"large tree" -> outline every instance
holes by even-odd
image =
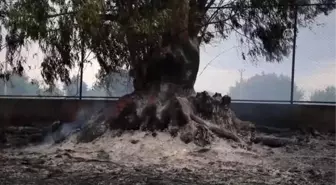
[[[1,23],[7,32],[4,41],[7,50],[6,59],[12,67],[14,72],[22,72],[24,59],[16,53],[31,41],[37,42],[46,56],[42,64],[42,75],[47,84],[52,84],[58,79],[66,83],[70,82],[69,71],[81,62],[81,50],[93,53],[101,67],[100,76],[102,78],[112,71],[126,67],[130,69],[131,75],[134,79],[135,90],[143,90],[162,81],[172,82],[188,88],[193,88],[199,66],[199,48],[202,43],[208,43],[214,38],[226,38],[234,32],[240,38],[240,42],[247,47],[242,54],[244,58],[248,56],[254,58],[260,56],[266,57],[267,61],[278,61],[289,54],[292,47],[292,38],[284,37],[284,30],[293,28],[295,14],[294,5],[303,5],[298,8],[298,24],[303,27],[310,23],[321,13],[327,14],[335,8],[334,0],[318,0],[327,5],[306,6],[311,0],[232,0],[228,1],[204,0],[106,0],[74,0],[68,1],[46,0],[31,1],[27,0],[4,0],[0,2]]]
[[[81,141],[91,141],[104,131],[106,127],[105,123],[110,123],[110,129],[141,129],[152,130],[168,128],[173,136],[179,133],[182,140],[186,142],[194,141],[197,145],[208,145],[212,139],[213,134],[240,142],[242,138],[250,142],[250,138],[252,129],[247,129],[247,134],[242,132],[245,128],[250,128],[250,124],[244,124],[235,117],[233,112],[228,107],[230,97],[225,96],[218,102],[220,96],[216,94],[215,99],[204,93],[199,94],[195,97],[186,95],[193,91],[200,63],[200,45],[209,43],[215,38],[225,39],[233,34],[237,35],[242,46],[246,46],[242,51],[242,57],[255,59],[262,56],[269,62],[278,61],[290,54],[293,39],[283,33],[287,29],[293,29],[296,18],[299,26],[306,26],[313,22],[318,15],[322,13],[327,14],[335,8],[335,0],[316,0],[326,5],[307,6],[310,0],[169,0],[25,0],[2,0],[0,6],[2,27],[7,30],[5,42],[7,49],[6,59],[14,71],[20,74],[23,70],[23,59],[16,57],[19,50],[30,41],[37,42],[45,55],[42,65],[42,75],[47,84],[52,85],[59,79],[68,84],[70,83],[69,71],[76,66],[82,66],[85,58],[84,52],[92,53],[101,67],[99,78],[104,79],[109,73],[123,69],[129,69],[133,82],[135,93],[120,100],[112,118],[104,118],[104,111],[100,112],[91,119],[106,120],[103,124],[92,124],[91,120],[79,137]],[[211,124],[200,117],[202,117],[217,124]],[[99,129],[92,129],[100,125]]]

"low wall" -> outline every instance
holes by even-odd
[[[116,101],[102,100],[76,100],[54,99],[0,99],[0,124],[2,123],[6,125],[18,126],[20,125],[43,124],[52,122],[58,120],[66,122],[71,122],[77,119],[77,114],[81,109],[91,111],[96,110],[100,107],[107,106],[113,107]]]
[[[321,131],[331,132],[335,132],[336,116],[336,106],[326,105],[318,105],[280,104],[274,104],[240,103],[233,103],[231,107],[235,112],[238,117],[243,120],[251,121],[260,126],[266,126],[282,128],[307,128],[311,127]]]
[[[319,130],[335,132],[335,128],[336,106],[324,105],[300,105],[278,104],[238,103],[233,103],[231,107],[240,119],[252,121],[259,126],[267,126],[291,128],[313,127]],[[12,125],[31,125],[51,123],[56,120],[68,122],[74,121],[76,118],[78,110],[85,109],[93,110],[99,107],[108,106],[112,108],[116,101],[111,100],[71,100],[49,99],[0,99],[0,122],[1,126]]]

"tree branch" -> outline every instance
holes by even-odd
[[[296,6],[304,7],[309,6],[336,6],[336,3],[293,3],[289,3],[285,4],[279,4],[272,6],[266,6],[268,7],[262,6],[257,6],[247,5],[240,7],[245,9],[256,8],[260,8],[275,7],[279,7]],[[238,7],[234,5],[224,5],[222,6],[212,6],[208,8],[209,10],[212,9],[230,9]]]
[[[210,0],[210,2],[208,2],[208,0],[195,0],[192,2],[190,2],[190,8],[192,9],[193,6],[196,7],[196,13],[197,11],[196,18],[191,18],[189,21],[189,25],[193,27],[191,30],[192,30],[192,33],[190,33],[191,35],[196,36],[200,33],[201,30],[204,25],[202,23],[206,18],[206,14],[209,9],[215,2],[215,0]],[[203,36],[202,36],[198,38],[202,38],[204,37],[204,33]]]
[[[52,14],[47,15],[46,18],[49,19],[58,17],[62,16],[73,15],[77,14],[80,11],[73,11],[69,12],[64,12],[60,13]],[[106,21],[108,21],[106,20],[112,21],[116,20],[118,17],[118,15],[116,15],[109,13],[103,13],[99,15],[103,18],[101,19]],[[5,11],[0,11],[0,17],[5,17],[9,15],[9,12]],[[18,16],[22,17],[33,17],[32,15],[22,14]]]
[[[224,20],[216,21],[212,21],[213,19],[220,9],[217,9],[210,17],[204,25],[202,30],[201,33],[201,38],[203,39],[205,35],[207,29],[209,25],[214,24],[220,23],[221,22],[225,22],[231,18],[232,16],[232,11],[230,12],[230,16],[228,16],[228,18]]]
[[[211,6],[215,3],[215,0],[210,0],[210,1],[206,7],[205,8],[205,12],[207,12]]]

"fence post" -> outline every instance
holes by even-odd
[[[83,36],[81,39],[82,40],[81,43],[82,41],[81,46],[81,55],[80,70],[80,82],[79,95],[79,99],[82,100],[82,94],[83,78],[83,69],[85,58],[84,40]]]
[[[293,104],[294,98],[294,88],[295,66],[296,50],[297,31],[297,23],[298,15],[297,11],[298,7],[296,4],[294,7],[294,31],[293,42],[292,59],[292,63],[291,80],[291,92],[290,103]]]
[[[4,95],[7,96],[8,95],[7,92],[7,72],[8,68],[7,70],[8,66],[7,67],[8,64],[6,59],[5,61],[5,71],[4,86]]]

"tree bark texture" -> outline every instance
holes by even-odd
[[[189,14],[190,4],[189,0],[174,0],[170,2],[172,12],[171,21],[171,29],[166,32],[162,37],[162,41],[160,45],[151,52],[148,56],[143,59],[145,61],[137,62],[134,68],[135,75],[134,84],[134,89],[137,91],[142,91],[150,89],[158,90],[162,83],[171,83],[176,84],[186,89],[193,89],[196,79],[199,67],[200,59],[200,55],[199,51],[200,43],[197,34],[190,34],[189,19]]]

